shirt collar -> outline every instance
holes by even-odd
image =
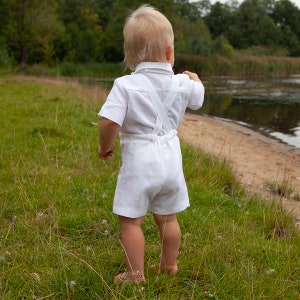
[[[169,75],[173,75],[174,73],[172,67],[170,63],[151,62],[140,62],[142,63],[138,64],[136,68],[134,73],[147,73],[147,72],[164,74]]]

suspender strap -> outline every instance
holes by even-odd
[[[167,96],[164,100],[163,103],[161,100],[153,86],[150,80],[144,74],[144,78],[146,83],[146,87],[153,105],[158,115],[158,119],[156,123],[157,129],[156,127],[157,134],[164,126],[164,129],[168,132],[172,129],[170,121],[167,113],[169,109],[174,101],[178,91],[179,81],[177,77],[178,76],[172,76],[172,81],[170,89]]]

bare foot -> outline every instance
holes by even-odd
[[[134,273],[124,272],[119,274],[115,276],[114,281],[115,284],[126,283],[124,282],[129,283],[138,284],[142,283],[146,281],[144,275],[138,271]]]
[[[170,275],[176,275],[179,271],[178,266],[177,264],[173,266],[166,266],[161,264],[158,264],[150,266],[150,268],[159,269],[159,270],[167,272]]]

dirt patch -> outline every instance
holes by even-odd
[[[277,199],[269,184],[277,184],[282,187],[286,182],[293,190],[289,198],[285,197],[279,197],[285,210],[294,216],[296,221],[296,225],[300,227],[300,200],[296,197],[300,195],[300,150],[281,143],[241,126],[228,122],[201,116],[186,114],[183,121],[178,130],[180,138],[184,141],[202,149],[202,150],[219,158],[223,158],[229,163],[241,182],[249,192],[261,194],[268,199]]]

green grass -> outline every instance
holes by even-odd
[[[0,152],[0,299],[297,299],[300,292],[300,237],[291,217],[286,215],[280,206],[260,199],[247,196],[225,162],[212,157],[186,144],[182,145],[185,170],[192,206],[178,216],[182,231],[182,240],[179,259],[180,273],[173,278],[146,268],[147,283],[143,286],[117,286],[113,284],[113,276],[125,268],[119,237],[117,218],[111,213],[112,201],[120,160],[120,151],[118,146],[114,158],[106,162],[100,161],[97,156],[98,131],[97,126],[97,114],[107,93],[96,87],[86,87],[75,82],[19,77],[1,76],[0,81],[1,93]],[[152,219],[148,214],[143,227],[146,237],[145,265],[150,265],[158,262],[160,253],[158,232]]]
[[[68,62],[61,64],[56,67],[47,67],[40,65],[34,65],[28,66],[26,70],[26,74],[31,75],[54,76],[80,77],[89,78],[104,78],[102,77],[108,78],[112,77],[115,78],[121,74],[130,73],[130,71],[126,69],[124,64],[120,63],[99,63],[95,62],[91,63],[79,63]]]

